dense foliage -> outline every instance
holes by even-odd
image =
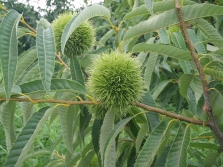
[[[222,3],[216,1],[207,3],[187,0],[179,2],[171,0],[165,1],[135,0],[105,0],[103,4],[92,5],[71,16],[68,21],[59,27],[60,35],[57,35],[53,25],[55,20],[62,11],[71,10],[69,3],[50,0],[47,5],[61,5],[61,9],[57,9],[56,15],[50,15],[46,14],[46,18],[39,19],[36,27],[26,22],[27,15],[12,5],[6,7],[0,4],[0,58],[1,62],[0,103],[0,166],[8,167],[61,166],[72,167],[76,166],[81,167],[150,167],[187,167],[219,167],[223,165],[223,57],[222,19],[223,11]],[[82,46],[86,41],[67,47],[73,39],[79,41],[91,39],[89,45],[82,50],[72,50],[77,46]],[[34,46],[29,45],[31,35],[35,40]],[[63,56],[68,52],[75,53],[71,55]],[[74,36],[79,28],[78,36]]]

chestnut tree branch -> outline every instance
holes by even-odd
[[[209,122],[206,122],[190,118],[180,115],[179,115],[175,113],[171,112],[161,109],[149,106],[146,105],[138,102],[135,102],[134,105],[141,108],[146,110],[149,111],[157,112],[158,113],[164,115],[168,117],[173,118],[186,122],[193,124],[207,126],[209,127],[210,126]]]
[[[209,122],[206,122],[190,118],[183,116],[157,108],[149,106],[146,105],[138,102],[133,103],[133,105],[134,105],[148,111],[153,111],[171,118],[173,118],[186,122],[193,124],[205,126],[211,127],[210,126]],[[64,100],[48,99],[38,99],[20,98],[10,98],[10,101],[29,102],[31,102],[35,104],[38,103],[56,103],[60,105],[82,105],[96,105],[96,104],[94,101],[68,101]],[[6,101],[6,98],[0,98],[0,101]],[[98,104],[99,104],[98,102],[97,103]]]
[[[222,152],[223,150],[223,136],[215,120],[212,112],[212,108],[209,96],[208,85],[203,72],[203,69],[200,63],[198,58],[194,47],[189,37],[185,22],[182,14],[181,7],[177,0],[175,0],[175,6],[177,15],[180,23],[180,27],[186,43],[198,71],[200,79],[202,83],[204,99],[205,100],[204,107],[204,112],[207,112],[207,114],[209,118],[209,124],[211,129],[215,135],[220,145]]]

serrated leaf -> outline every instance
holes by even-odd
[[[194,75],[192,74],[183,74],[180,79],[180,84],[179,86],[180,90],[180,94],[187,99],[188,99],[188,89],[194,77]]]
[[[18,27],[17,30],[17,37],[18,39],[24,36],[25,35],[29,34],[30,35],[34,35],[34,33],[27,28],[23,27]]]
[[[34,63],[34,65],[32,65],[26,72],[25,70],[24,76],[21,81],[20,83],[25,83],[31,80],[31,79],[35,79],[34,80],[38,78],[39,79],[40,78],[39,73],[39,69],[38,64]]]
[[[188,34],[193,45],[194,45],[197,52],[200,53],[204,54],[207,53],[205,48],[203,44],[202,42],[201,44],[201,39],[199,39],[199,37],[195,34],[194,30],[190,29],[186,30],[188,31]]]
[[[24,160],[29,149],[34,141],[35,138],[42,126],[45,122],[50,114],[53,110],[51,107],[49,110],[49,107],[46,107],[42,108],[37,112],[34,113],[24,127],[16,140],[13,145],[10,151],[6,161],[4,167],[21,167]]]
[[[159,13],[175,8],[175,4],[171,1],[157,1],[159,2],[154,2],[153,5],[153,12],[155,13]],[[189,5],[195,4],[195,2],[186,0],[184,2],[184,6]],[[180,4],[181,0],[179,2]]]
[[[208,68],[206,68],[203,70],[204,74],[209,75],[213,77],[217,78],[221,80],[223,80],[223,71],[220,71]]]
[[[157,98],[160,94],[165,88],[168,84],[172,82],[171,80],[165,80],[161,82],[151,91],[153,99],[156,100]]]
[[[51,85],[50,90],[54,92],[61,91],[68,92],[79,93],[84,95],[88,93],[87,92],[85,88],[80,84],[75,81],[68,80],[64,79],[52,79],[51,81]],[[26,94],[37,93],[44,92],[44,88],[42,84],[41,80],[35,80],[37,81],[33,81],[20,85],[20,87],[22,91],[22,93]]]
[[[209,22],[204,19],[194,19],[196,20],[191,20],[190,23],[199,28],[205,35],[211,39],[219,39],[223,41],[223,39],[216,28],[213,27]],[[213,41],[214,44],[219,47],[218,43],[216,43]]]
[[[50,88],[52,76],[54,71],[55,61],[56,50],[55,45],[54,36],[53,31],[51,27],[46,28],[46,25],[42,23],[43,21],[43,19],[41,19],[37,26],[37,40],[36,38],[37,51],[39,66],[40,70],[40,74],[43,85],[47,93],[51,92],[50,91]]]
[[[19,94],[22,93],[21,90],[21,88],[17,85],[13,85],[11,92],[11,96],[14,96]],[[5,97],[5,91],[4,87],[2,88],[0,88],[0,97]]]
[[[137,158],[135,165],[135,167],[146,167],[151,165],[157,152],[164,137],[166,132],[171,126],[170,125],[175,121],[171,121],[167,126],[165,122],[161,122],[151,133],[144,144],[144,145]]]
[[[124,36],[125,41],[136,36],[140,36],[141,35],[152,32],[152,31],[160,29],[171,25],[178,24],[179,22],[175,9],[171,9],[155,16],[145,21],[141,22],[130,29],[128,30]],[[193,5],[183,6],[182,9],[183,16],[185,21],[187,21],[203,17],[219,15],[223,15],[223,7],[215,5],[207,4],[195,4]]]
[[[203,94],[203,87],[199,76],[194,76],[194,77],[192,81],[194,92],[194,93],[196,100],[197,105],[199,100]]]
[[[144,5],[141,6],[136,8],[135,9],[128,13],[124,16],[123,21],[125,21],[132,18],[139,16],[147,15],[151,12],[149,12],[147,7]]]
[[[86,20],[96,16],[102,16],[109,20],[111,16],[110,12],[106,7],[99,5],[92,5],[92,6],[85,8],[78,16],[73,18],[66,26],[63,32],[61,40],[61,49],[62,53],[64,53],[64,49],[67,41],[70,36],[73,32],[80,24]]]
[[[161,28],[163,29],[158,30],[158,32],[160,39],[161,43],[166,44],[170,44],[170,39],[168,34],[165,28]]]
[[[166,167],[171,167],[176,166],[183,167],[187,167],[187,149],[189,145],[190,141],[190,127],[183,124],[180,126],[175,139],[172,146],[171,145],[170,151],[167,158]]]
[[[91,134],[92,138],[92,142],[94,147],[95,152],[98,154],[99,150],[99,141],[100,131],[103,121],[101,120],[95,119],[92,127],[92,136]]]
[[[104,161],[104,165],[106,166],[110,163],[107,162],[109,162],[109,158],[107,158],[113,156],[109,154],[112,153],[113,155],[112,148],[113,150],[113,146],[111,146],[115,143],[115,139],[120,132],[124,127],[132,118],[133,117],[129,117],[127,118],[126,118],[117,123],[114,128],[110,133],[105,144],[103,155],[104,159],[103,157]]]
[[[140,128],[135,142],[136,146],[135,145],[136,149],[136,153],[139,153],[143,139],[145,138],[147,131],[148,133],[149,128],[147,123],[145,123],[141,125],[141,128]]]
[[[181,32],[178,31],[176,32],[171,33],[171,38],[172,42],[176,45],[175,46],[184,50],[188,50],[187,49],[184,38]]]
[[[14,128],[14,119],[16,107],[16,102],[14,101],[10,101],[8,102],[3,102],[5,103],[1,104],[0,113],[1,111],[0,117],[1,115],[0,121],[2,125],[4,128],[6,140],[7,151],[8,150],[9,152],[16,138],[16,136]]]
[[[101,37],[100,41],[99,39],[99,44],[102,46],[104,46],[106,42],[115,32],[115,31],[116,30],[113,29],[109,30],[105,35],[104,33],[103,37]],[[99,46],[98,46],[97,49],[101,47]]]
[[[73,127],[74,117],[77,113],[77,111],[75,107],[75,105],[70,105],[69,107],[61,106],[59,106],[56,108],[59,114],[61,126],[63,138],[65,144],[67,149],[72,153],[73,152],[73,148],[72,144],[73,140]]]
[[[35,47],[33,47],[31,48],[23,54],[21,58],[19,59],[16,71],[15,78],[15,82],[17,85],[17,83],[21,77],[26,71],[31,64],[34,63],[34,62],[37,58],[37,51]]]
[[[150,90],[150,85],[152,77],[153,72],[155,67],[158,56],[159,55],[155,53],[151,53],[148,59],[146,67],[144,74],[144,78],[145,84],[147,88],[147,90]]]
[[[220,155],[220,153],[216,152],[209,152],[206,157],[204,161],[204,167],[210,167],[216,164],[216,161],[217,159]]]
[[[20,102],[20,106],[23,114],[23,124],[25,125],[28,120],[33,113],[33,106],[34,104],[30,102]]]
[[[109,110],[105,115],[101,129],[100,137],[99,142],[100,142],[99,145],[101,157],[102,162],[104,162],[104,158],[103,154],[104,156],[105,145],[107,141],[108,137],[114,126],[115,112],[114,110]],[[113,144],[112,147],[113,149]]]
[[[152,15],[153,13],[153,0],[144,0],[146,5],[146,6]]]
[[[191,147],[204,149],[213,150],[217,150],[221,148],[217,145],[213,143],[204,142],[200,143],[202,142],[190,142],[190,145],[189,146]]]
[[[222,130],[223,130],[223,111],[222,113],[223,105],[223,97],[220,92],[218,92],[215,88],[214,90],[216,91],[212,92],[212,93],[210,97],[212,108],[213,115],[217,123],[218,127]]]
[[[70,57],[70,66],[71,76],[72,80],[74,80],[82,85],[84,85],[84,79],[82,73],[81,67],[77,56],[74,56]]]
[[[4,17],[0,26],[0,32],[4,32],[5,33],[0,33],[0,54],[1,64],[3,75],[5,91],[6,99],[9,100],[11,93],[12,88],[14,81],[15,73],[17,65],[18,57],[18,50],[17,31],[17,27],[20,19],[22,15],[20,15],[17,11],[13,10],[11,10]]]
[[[151,52],[159,54],[166,56],[172,57],[177,59],[186,60],[191,60],[191,56],[189,51],[183,50],[169,45],[157,44],[153,44],[141,43],[136,45],[135,45],[132,50],[132,52]]]

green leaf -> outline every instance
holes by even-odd
[[[79,93],[85,95],[87,94],[85,87],[84,87],[80,84],[75,81],[68,80],[64,79],[52,79],[51,81],[51,85],[50,90],[54,92],[61,91],[68,92]],[[35,80],[37,81],[33,81],[20,85],[22,92],[22,93],[26,94],[37,93],[44,92],[44,88],[42,84],[41,80]]]
[[[168,34],[165,28],[161,28],[163,29],[158,30],[158,32],[160,39],[161,43],[166,44],[170,44],[170,39]]]
[[[199,76],[194,76],[193,80],[192,81],[193,89],[196,100],[197,105],[199,100],[203,94],[203,87]]]
[[[140,129],[139,130],[135,143],[136,143],[136,152],[139,153],[143,139],[145,138],[146,134],[148,131],[149,129],[147,121],[146,123],[142,124]]]
[[[214,90],[216,91],[212,92],[212,93],[210,97],[212,108],[213,115],[217,123],[217,124],[221,131],[223,130],[223,111],[222,113],[223,107],[223,97],[220,91],[219,93],[215,88]]]
[[[102,162],[104,162],[104,152],[106,145],[106,144],[108,137],[114,126],[115,112],[114,110],[109,110],[105,115],[105,116],[101,129],[100,138],[99,142],[100,141],[99,145],[101,157]],[[113,146],[112,147],[113,149]]]
[[[150,90],[150,85],[152,77],[153,72],[157,61],[158,56],[159,55],[155,53],[151,53],[148,59],[144,75],[144,78],[145,84],[147,88],[147,90]]]
[[[34,141],[35,138],[38,133],[50,114],[53,110],[51,107],[49,110],[49,107],[45,107],[43,108],[42,108],[37,112],[34,113],[24,127],[16,140],[13,145],[10,151],[6,161],[4,167],[21,167],[24,160],[29,149]]]
[[[157,1],[159,2],[154,2],[153,5],[153,12],[155,13],[159,13],[175,8],[175,4],[171,1]],[[189,5],[195,4],[195,2],[186,0],[184,2],[184,6]],[[181,0],[179,2],[180,4]]]
[[[77,56],[74,56],[70,57],[70,68],[72,80],[74,80],[82,85],[84,85],[84,79],[83,77],[81,68],[78,57]]]
[[[50,88],[52,76],[54,71],[55,61],[56,50],[55,45],[54,36],[53,31],[51,27],[45,28],[45,26],[42,22],[43,19],[41,19],[37,26],[37,37],[36,41],[38,58],[39,66],[40,70],[40,74],[43,85],[47,93],[51,92],[50,91]]]
[[[193,45],[194,45],[197,52],[200,53],[204,54],[207,53],[205,48],[203,44],[202,42],[201,44],[201,39],[199,39],[199,37],[195,34],[194,30],[190,29],[187,30],[191,41]]]
[[[214,150],[218,150],[221,148],[219,146],[213,143],[205,142],[200,143],[202,142],[190,142],[190,147],[198,148],[203,149]]]
[[[102,36],[100,40],[99,39],[99,44],[102,46],[104,46],[107,40],[114,34],[115,34],[115,30],[113,29],[109,30],[104,36],[103,34],[103,38]],[[99,46],[98,46],[97,49],[101,47]]]
[[[213,77],[217,78],[221,80],[223,80],[223,72],[221,71],[216,70],[208,68],[206,68],[203,70],[204,74],[209,75]]]
[[[33,113],[33,106],[34,104],[30,102],[20,102],[20,106],[23,114],[23,124],[25,125],[28,120]]]
[[[184,124],[183,124],[180,126],[173,144],[170,149],[170,151],[167,158],[166,167],[171,167],[176,166],[183,167],[187,167],[187,149],[189,145],[190,141],[190,129],[189,125],[187,126]]]
[[[109,20],[111,16],[110,12],[106,7],[99,5],[92,5],[92,6],[85,8],[78,16],[73,18],[66,26],[63,32],[61,40],[61,49],[62,53],[64,53],[64,49],[67,41],[70,36],[73,32],[80,24],[86,20],[96,16],[102,16]]]
[[[160,94],[165,88],[168,84],[172,82],[171,80],[165,80],[161,82],[152,90],[151,94],[152,92],[152,96],[155,101],[157,98]]]
[[[13,85],[11,93],[11,96],[13,96],[17,95],[21,93],[21,89],[20,88],[18,85]],[[0,97],[5,97],[5,88],[3,87],[4,88],[0,88]]]
[[[187,99],[188,99],[188,89],[194,77],[194,75],[192,74],[183,74],[180,79],[180,87],[179,85],[180,90],[180,94]]]
[[[169,45],[157,44],[153,44],[141,43],[136,45],[135,45],[133,49],[131,50],[134,52],[152,52],[167,56],[172,57],[177,59],[186,60],[191,60],[191,56],[189,51],[186,51]]]
[[[161,122],[151,133],[147,139],[145,143],[136,160],[135,167],[146,167],[151,165],[158,150],[159,150],[160,144],[163,140],[167,130],[173,126],[169,126],[175,121],[173,121],[169,122],[167,126],[165,122]]]
[[[153,0],[145,0],[145,1],[146,6],[152,15],[153,12]]]
[[[204,19],[194,19],[196,20],[192,20],[189,22],[201,30],[208,38],[213,39],[218,39],[223,41],[223,39],[217,29],[212,26],[209,22]],[[214,44],[219,47],[218,43],[216,43],[213,41]]]
[[[73,128],[74,116],[77,115],[78,110],[75,105],[70,105],[69,107],[61,106],[59,106],[56,108],[59,114],[61,126],[63,138],[65,143],[66,147],[70,152],[71,154],[73,151],[73,145],[72,147],[73,139]]]
[[[139,36],[165,27],[179,23],[177,15],[175,9],[171,9],[155,16],[145,21],[141,22],[130,29],[128,30],[124,36],[125,41],[136,36]],[[187,21],[203,17],[219,15],[223,15],[223,7],[215,5],[207,4],[195,4],[193,5],[183,6],[182,9],[184,20]]]
[[[15,83],[17,84],[19,80],[26,71],[34,62],[37,58],[37,51],[35,47],[33,47],[31,48],[22,55],[18,62],[18,63],[15,76]]]
[[[125,21],[132,18],[139,16],[147,15],[151,12],[149,12],[147,7],[144,5],[141,6],[136,8],[135,9],[128,13],[124,16],[123,21]]]
[[[1,114],[0,117],[1,115],[0,121],[1,119],[1,124],[3,125],[5,133],[6,141],[7,150],[10,151],[11,148],[16,138],[16,136],[14,128],[14,119],[16,107],[16,102],[14,101],[10,101],[8,102],[4,102],[1,106],[0,110]]]
[[[22,79],[20,83],[25,83],[31,80],[32,79],[37,79],[38,78],[39,79],[40,78],[39,74],[40,76],[39,72],[39,68],[38,64],[34,63],[36,64],[32,65],[31,66],[24,74],[24,77]]]
[[[27,28],[23,27],[18,27],[17,30],[17,37],[18,39],[24,36],[25,35],[29,34],[33,34],[34,33]]]
[[[17,47],[18,43],[17,38],[17,27],[20,19],[22,15],[20,15],[17,11],[13,10],[10,10],[5,16],[0,26],[0,47],[1,55],[0,53],[1,64],[3,75],[5,91],[6,99],[9,100],[14,80],[15,74],[18,58],[18,51]]]
[[[124,127],[132,118],[133,117],[128,117],[124,119],[117,123],[114,128],[110,133],[105,144],[103,155],[104,159],[104,165],[107,166],[109,164],[110,160],[109,158],[113,156],[114,155],[109,155],[114,153],[112,152],[113,146],[111,146],[115,143],[115,139],[120,132]]]
[[[188,50],[187,49],[184,38],[181,32],[178,31],[176,32],[171,33],[171,38],[172,42],[176,45],[175,46],[184,50]]]
[[[94,148],[94,149],[96,153],[97,155],[99,151],[99,141],[100,131],[103,121],[101,120],[95,119],[92,127],[92,141]]]
[[[209,152],[206,157],[204,161],[204,167],[210,167],[216,164],[216,161],[217,159],[220,155],[220,153],[216,152]]]

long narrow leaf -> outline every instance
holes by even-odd
[[[49,109],[49,107],[43,107],[45,108],[41,108],[38,112],[34,113],[26,124],[22,131],[16,140],[12,147],[10,151],[4,167],[21,167],[24,160],[28,151],[34,141],[35,138],[42,126],[45,122],[50,114],[53,110],[54,109]]]
[[[113,152],[110,151],[113,149],[113,143],[115,143],[115,139],[120,132],[124,127],[132,118],[133,117],[127,117],[129,118],[124,118],[126,119],[122,120],[116,124],[114,128],[109,135],[107,140],[105,144],[103,155],[104,159],[104,163],[107,167],[108,161],[109,163],[108,157],[110,157],[109,154]]]
[[[183,124],[180,126],[173,144],[168,155],[167,160],[166,167],[174,167],[172,166],[186,167],[187,165],[187,149],[189,145],[190,141],[190,127]]]
[[[145,71],[144,76],[144,80],[148,91],[149,89],[150,91],[150,86],[153,72],[155,67],[158,55],[159,54],[154,53],[156,54],[153,53],[151,54],[149,55],[151,56],[149,56]]]
[[[37,58],[37,51],[35,47],[32,47],[32,48],[25,52],[23,56],[22,54],[22,58],[19,59],[16,71],[15,78],[15,83],[18,84],[18,82],[21,77],[31,65]]]
[[[64,79],[52,79],[51,84],[50,90],[53,91],[57,92],[58,91],[70,92],[83,94],[87,94],[87,92],[85,88],[81,85],[75,81],[68,80]],[[35,80],[37,81],[33,81],[20,85],[21,90],[22,88],[22,93],[27,94],[33,93],[44,92],[44,88],[42,84],[41,80]]]
[[[141,22],[130,29],[128,30],[124,36],[125,41],[136,36],[139,36],[162,28],[165,27],[179,23],[175,9],[173,9],[164,12],[149,19],[145,21]],[[215,5],[207,4],[195,4],[193,5],[183,6],[182,9],[184,20],[187,21],[195,19],[209,16],[222,15],[223,13],[223,7]]]
[[[100,139],[100,145],[99,145],[101,157],[102,162],[104,162],[104,156],[103,158],[105,147],[105,145],[111,130],[113,129],[114,125],[115,111],[113,110],[109,110],[105,115],[105,117],[101,128]]]
[[[188,89],[194,77],[194,75],[192,74],[183,74],[180,79],[180,87],[179,85],[180,89],[180,94],[187,99],[188,97]]]
[[[134,52],[151,52],[160,54],[171,57],[178,59],[187,60],[191,60],[191,56],[189,51],[186,51],[172,46],[160,44],[153,44],[141,43],[136,45],[135,45],[133,49],[131,50]]]
[[[61,40],[61,49],[62,53],[64,53],[64,49],[67,41],[70,36],[73,32],[80,24],[86,20],[96,16],[102,16],[109,20],[111,16],[110,12],[106,7],[99,5],[92,5],[92,6],[85,8],[78,16],[73,18],[66,26],[63,32]]]
[[[12,145],[16,138],[16,136],[14,128],[14,119],[16,106],[16,102],[14,101],[10,101],[7,103],[8,102],[4,102],[1,106],[0,110],[1,114],[0,116],[1,116],[0,121],[4,128],[5,133],[6,141],[7,150],[9,151],[11,149]]]
[[[74,80],[81,84],[82,85],[84,85],[84,80],[80,64],[77,56],[72,56],[70,59],[70,68],[72,80]]]
[[[15,74],[18,58],[18,51],[17,47],[18,43],[17,38],[17,26],[21,17],[21,16],[17,11],[13,10],[12,10],[7,13],[2,21],[0,28],[0,56],[2,69],[4,82],[5,92],[5,93],[7,100],[10,98],[12,88],[14,80]]]
[[[169,125],[171,125],[174,121],[171,121],[167,126],[165,122],[161,122],[151,133],[147,139],[144,145],[137,158],[135,165],[135,167],[147,167],[151,165],[158,150],[159,150],[160,144],[164,138],[165,135],[169,128],[173,127]]]
[[[37,39],[36,41],[38,58],[40,71],[41,79],[44,87],[47,93],[48,93],[50,92],[50,88],[52,76],[54,71],[55,61],[55,57],[56,51],[54,38],[53,31],[51,27],[45,28],[45,25],[41,24],[43,21],[40,20],[37,27]]]

